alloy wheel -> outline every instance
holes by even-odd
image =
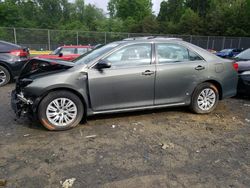
[[[55,99],[47,106],[46,115],[50,123],[57,126],[67,126],[69,125],[76,119],[77,115],[77,108],[75,103],[71,100],[67,98],[59,98]]]
[[[207,89],[202,90],[198,97],[197,101],[198,105],[198,107],[202,110],[207,111],[209,110],[215,105],[216,101],[216,95],[214,90],[209,88],[205,88]]]
[[[4,83],[5,83],[6,79],[6,73],[2,70],[0,70],[0,85]]]

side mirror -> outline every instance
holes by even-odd
[[[102,69],[109,68],[111,67],[111,63],[103,60],[98,60],[100,61],[96,64],[96,68],[98,69]]]
[[[63,53],[59,53],[59,55],[57,56],[62,57],[63,55]]]

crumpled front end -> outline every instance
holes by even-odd
[[[39,96],[34,96],[32,93],[25,91],[27,87],[35,81],[35,80],[48,75],[53,74],[64,71],[74,66],[76,64],[72,63],[63,61],[55,61],[43,59],[32,59],[26,64],[17,80],[15,90],[12,91],[11,98],[11,105],[18,118],[19,117],[23,115],[33,116],[35,109],[37,105],[37,101],[39,100]]]
[[[17,94],[16,90],[13,90],[11,94],[11,106],[15,113],[16,113],[17,117],[20,117],[22,115],[31,115],[33,114],[32,109],[32,105],[34,104],[33,100],[25,98],[22,92],[18,93]]]

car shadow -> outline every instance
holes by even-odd
[[[243,100],[250,100],[250,96],[246,94],[238,94],[234,97],[232,98]]]

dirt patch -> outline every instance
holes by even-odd
[[[91,117],[87,124],[81,125],[71,130],[62,132],[48,132],[36,122],[30,122],[24,118],[17,120],[10,107],[10,92],[14,85],[10,85],[0,88],[0,179],[7,179],[6,187],[61,187],[60,182],[70,178],[76,178],[73,187],[206,187],[250,187],[250,123],[246,120],[250,120],[250,101],[246,98],[233,98],[220,102],[218,108],[212,113],[208,115],[194,115],[186,108],[174,108],[114,115],[106,115]]]

